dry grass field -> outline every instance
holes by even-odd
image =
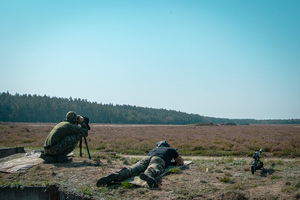
[[[150,150],[155,147],[155,143],[160,140],[166,140],[183,155],[221,156],[233,155],[234,156],[250,156],[256,151],[263,147],[266,156],[300,157],[300,125],[258,125],[236,126],[201,126],[189,125],[183,126],[177,125],[115,125],[91,124],[91,129],[87,138],[89,148],[93,152],[115,152],[125,154],[137,154],[144,155]],[[55,124],[2,123],[0,126],[0,147],[11,147],[22,146],[26,148],[42,149],[45,139]]]
[[[74,152],[73,162],[65,164],[41,164],[29,169],[24,173],[12,174],[0,173],[0,185],[15,187],[57,184],[61,190],[93,199],[236,199],[300,199],[300,125],[261,125],[239,126],[197,126],[193,125],[183,126],[129,125],[113,125],[91,124],[91,130],[87,141],[93,158],[88,160],[85,148],[83,158],[79,157],[79,147]],[[94,185],[98,179],[125,166],[129,166],[138,160],[137,156],[127,156],[131,155],[144,155],[151,149],[155,147],[155,143],[160,140],[167,140],[174,148],[176,147],[185,160],[193,160],[192,164],[184,170],[175,170],[159,180],[160,184],[159,189],[140,188],[126,183],[122,183],[98,188]],[[46,137],[55,124],[41,124],[1,123],[0,128],[0,147],[12,147],[23,146],[28,151],[35,149],[42,149],[43,144]],[[265,168],[252,175],[250,171],[250,167],[252,160],[251,155],[261,148],[265,149],[262,156]],[[0,159],[0,163],[8,159]]]

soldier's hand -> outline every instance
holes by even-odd
[[[80,123],[84,121],[84,118],[81,116],[77,119],[78,123]]]

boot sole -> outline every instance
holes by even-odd
[[[104,186],[109,184],[116,180],[117,179],[117,175],[115,174],[111,174],[98,180],[96,184],[98,188],[99,187]]]
[[[152,188],[157,188],[158,186],[158,185],[155,179],[146,175],[147,174],[142,173],[138,176],[143,180],[146,181],[149,187]]]

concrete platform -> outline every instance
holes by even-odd
[[[42,186],[28,186],[16,187],[0,186],[0,199],[3,200],[93,200],[93,198],[84,196],[80,196],[75,194],[69,193],[62,191],[55,185],[51,185],[46,187]]]
[[[25,153],[24,147],[15,147],[13,148],[1,148],[0,151],[0,158],[6,157],[14,154],[21,153]]]

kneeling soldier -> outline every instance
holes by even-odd
[[[83,137],[88,137],[88,129],[83,117],[78,115],[77,116],[75,112],[71,111],[66,114],[66,120],[56,125],[49,134],[45,141],[44,148],[44,152],[41,156],[45,161],[45,163],[66,162],[72,161],[68,159],[67,155],[73,151],[76,147],[82,136]],[[80,126],[77,125],[80,124]]]

